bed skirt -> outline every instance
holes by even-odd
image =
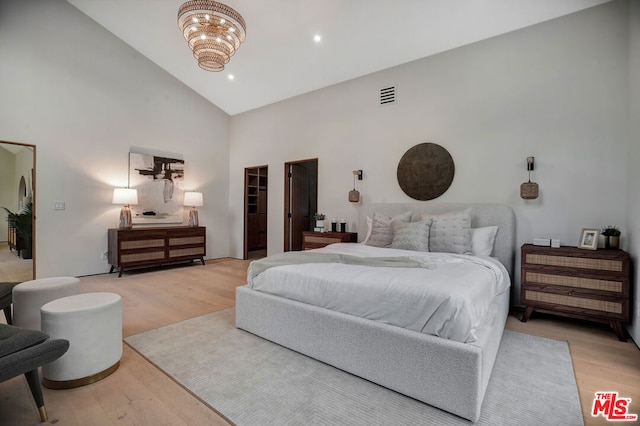
[[[244,286],[236,289],[236,326],[254,334],[400,393],[474,422],[478,420],[483,400],[500,342],[508,313],[509,292],[504,292],[496,303],[496,315],[492,316],[486,332],[474,344],[466,344],[408,330],[318,307],[257,291]]]

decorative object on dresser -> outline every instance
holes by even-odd
[[[520,194],[521,198],[526,199],[537,199],[539,195],[539,185],[535,182],[531,182],[531,173],[534,169],[534,157],[527,157],[527,170],[529,174],[528,182],[522,183],[520,187]]]
[[[357,233],[353,232],[320,232],[304,231],[302,239],[302,246],[303,250],[307,250],[325,247],[326,245],[343,242],[357,242]]]
[[[522,263],[521,270],[521,303],[526,307],[521,321],[526,322],[534,310],[580,319],[608,323],[621,341],[627,341],[622,324],[629,322],[631,301],[629,289],[630,271],[630,259],[629,254],[621,250],[584,251],[574,247],[563,246],[559,248],[540,247],[525,243],[521,248]]]
[[[203,206],[203,194],[200,192],[185,192],[183,205],[191,208],[189,212],[188,226],[194,227],[199,226],[198,212],[196,207]]]
[[[414,199],[423,201],[435,199],[445,193],[452,183],[455,172],[455,165],[449,152],[441,146],[433,143],[421,143],[407,150],[400,160],[397,169],[397,178],[399,185],[405,194]]]
[[[318,212],[314,214],[315,225],[314,230],[314,231],[319,232],[324,232],[324,225],[325,215],[321,213]]]
[[[620,238],[621,232],[617,226],[609,226],[602,228],[601,234],[605,237],[605,248],[618,249],[620,244]]]
[[[119,221],[119,229],[131,229],[133,225],[131,211],[129,206],[138,204],[137,191],[138,190],[129,188],[115,188],[114,191],[112,201],[113,204],[123,205],[123,206],[120,212]]]
[[[582,228],[580,239],[578,244],[578,248],[583,249],[596,250],[598,245],[599,229],[587,228]]]
[[[119,268],[119,278],[126,268],[146,266],[160,266],[165,264],[197,260],[205,264],[204,259],[206,252],[206,227],[174,226],[176,227],[149,227],[124,230],[120,229],[108,229],[108,261],[111,266],[110,273]]]

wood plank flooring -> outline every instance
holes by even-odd
[[[124,343],[120,367],[114,374],[94,384],[70,390],[55,390],[43,389],[50,425],[227,425],[226,420],[160,371]],[[127,272],[120,278],[115,274],[80,277],[84,291],[106,291],[121,294],[123,301],[123,333],[125,337],[198,316],[235,306],[235,287],[245,284],[247,262],[233,259],[208,261],[205,267],[196,262],[186,266],[168,267]],[[632,398],[631,413],[640,413],[640,352],[633,342],[618,342],[614,333],[605,326],[536,314],[526,323],[519,322],[519,312],[508,318],[507,329],[569,342],[586,425],[608,424],[601,418],[595,419],[589,414],[595,391],[618,391],[622,396]],[[39,425],[38,416],[25,379],[21,376],[0,384],[0,425]]]

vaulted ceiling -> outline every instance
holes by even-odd
[[[247,39],[222,72],[208,72],[199,68],[177,25],[177,11],[184,0],[66,0],[122,40],[227,113],[233,115],[331,85],[532,25],[606,2],[611,0],[294,0],[222,0],[243,16],[247,24]],[[316,34],[322,37],[320,42],[313,41]]]

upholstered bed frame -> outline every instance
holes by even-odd
[[[483,399],[501,339],[509,308],[509,291],[503,293],[494,303],[495,309],[478,341],[470,344],[440,338],[333,311],[261,292],[242,286],[236,291],[236,326],[271,341],[403,394],[475,422],[479,418]],[[437,214],[471,208],[472,227],[499,225],[493,256],[499,258],[512,277],[515,245],[515,226],[513,211],[507,205],[476,203],[426,203],[388,203],[366,205],[362,207],[359,229],[359,240],[363,239],[366,233],[366,217],[375,212],[390,216],[412,209],[414,220],[422,213]]]

